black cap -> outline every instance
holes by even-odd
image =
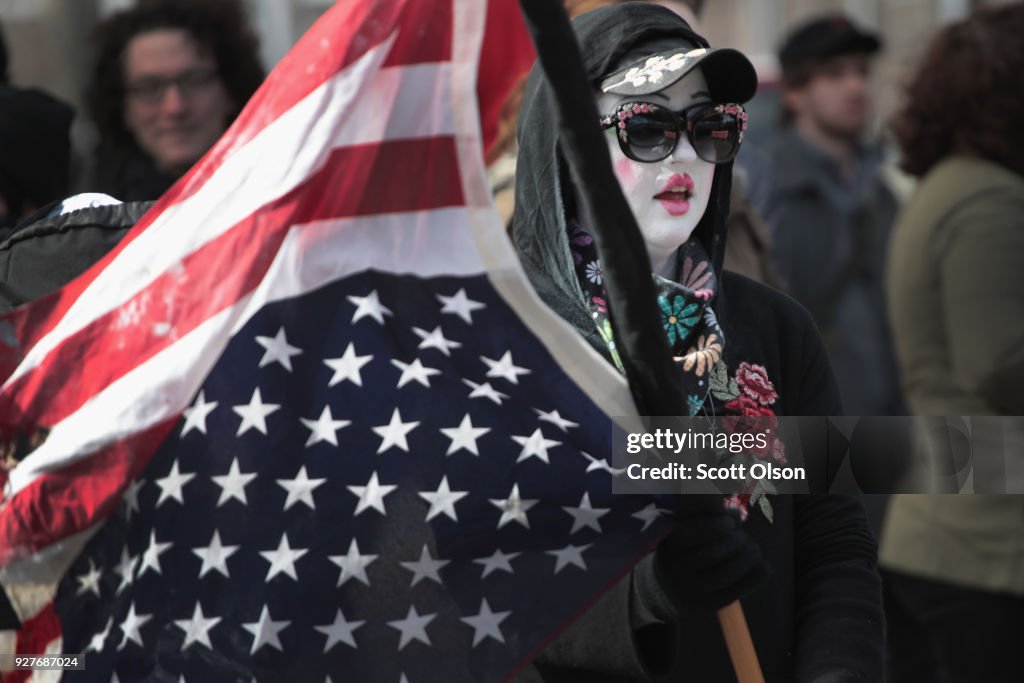
[[[851,54],[873,54],[881,48],[881,41],[878,35],[864,30],[855,25],[848,17],[840,14],[830,14],[813,19],[795,28],[784,41],[779,51],[779,62],[784,71],[801,63],[822,61],[837,56]]]
[[[757,87],[757,77],[755,69],[745,55],[735,49],[699,47],[675,38],[647,42],[631,50],[620,62],[622,66],[602,80],[600,86],[602,92],[624,95],[642,95],[660,91],[675,83],[699,65],[704,73],[713,101],[744,103],[753,97]]]

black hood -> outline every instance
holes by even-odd
[[[70,130],[75,111],[72,107],[42,90],[0,85],[0,190],[9,205],[14,204],[16,216],[20,218],[24,205],[30,203],[36,208],[67,195],[70,182],[71,145]]]
[[[566,225],[567,216],[575,215],[575,197],[560,147],[556,101],[540,65],[535,65],[528,78],[517,127],[519,151],[516,175],[515,207],[511,235],[527,274],[542,299],[571,324],[599,350],[607,356],[605,345],[595,328],[585,296],[575,272]],[[580,16],[573,23],[585,69],[596,98],[600,81],[619,67],[624,57],[641,44],[675,38],[686,44],[706,48],[707,42],[693,31],[678,15],[661,6],[640,2],[611,5]],[[691,238],[702,242],[717,273],[721,272],[725,249],[726,229],[732,170],[732,162],[717,166],[707,209]],[[587,188],[583,191],[608,191],[604,189]]]

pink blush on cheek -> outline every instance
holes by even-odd
[[[613,165],[615,174],[623,191],[628,192],[632,190],[637,184],[640,175],[636,172],[635,163],[626,157],[622,157],[614,161]]]

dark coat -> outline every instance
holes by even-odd
[[[10,237],[0,244],[0,313],[53,292],[79,275],[113,248],[150,206],[152,202],[137,202],[117,205],[87,208],[51,217],[45,217],[51,206],[41,210],[18,226]]]
[[[811,311],[826,340],[846,410],[853,415],[891,415],[904,413],[890,331],[886,320],[885,265],[889,238],[899,205],[895,196],[880,176],[881,151],[864,147],[858,158],[857,177],[850,181],[841,180],[838,163],[810,143],[794,127],[776,134],[767,151],[772,163],[764,166],[761,173],[769,175],[765,203],[756,207],[770,226],[773,242],[771,255],[788,293]]]
[[[135,145],[116,146],[108,143],[102,143],[97,146],[87,180],[82,184],[81,191],[106,193],[124,202],[156,200],[168,190],[179,176],[169,175],[157,169],[152,159]]]
[[[746,525],[774,572],[770,582],[742,600],[767,681],[881,681],[883,626],[875,544],[859,501],[839,496],[775,496],[772,522],[755,510]],[[638,578],[646,563],[641,562],[631,576],[616,586],[512,680],[524,683],[538,681],[734,681],[726,649],[713,612],[678,607],[678,619],[645,624],[637,617]],[[838,392],[820,336],[809,314],[792,299],[734,273],[722,273],[731,165],[719,165],[707,211],[691,238],[702,241],[721,279],[714,308],[727,340],[722,363],[730,376],[755,369],[764,373],[776,393],[771,406],[778,415],[824,415],[841,413]],[[596,330],[574,271],[565,214],[574,210],[573,192],[567,190],[567,168],[560,149],[552,94],[536,67],[529,80],[519,122],[519,156],[512,237],[528,276],[542,298],[611,361],[607,347]],[[614,5],[578,18],[575,27],[589,76],[595,81],[633,46],[653,37],[685,33],[686,27],[674,14],[652,4]],[[734,412],[717,398],[704,405],[717,414]],[[685,406],[667,406],[661,414],[685,414]]]

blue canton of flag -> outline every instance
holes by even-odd
[[[290,681],[499,681],[625,570],[664,529],[649,498],[611,495],[610,421],[564,373],[483,277],[426,279],[373,272],[354,276],[296,299],[269,305],[237,332],[173,434],[126,493],[122,506],[88,544],[60,587],[55,604],[64,629],[64,652],[88,652],[83,680]]]

